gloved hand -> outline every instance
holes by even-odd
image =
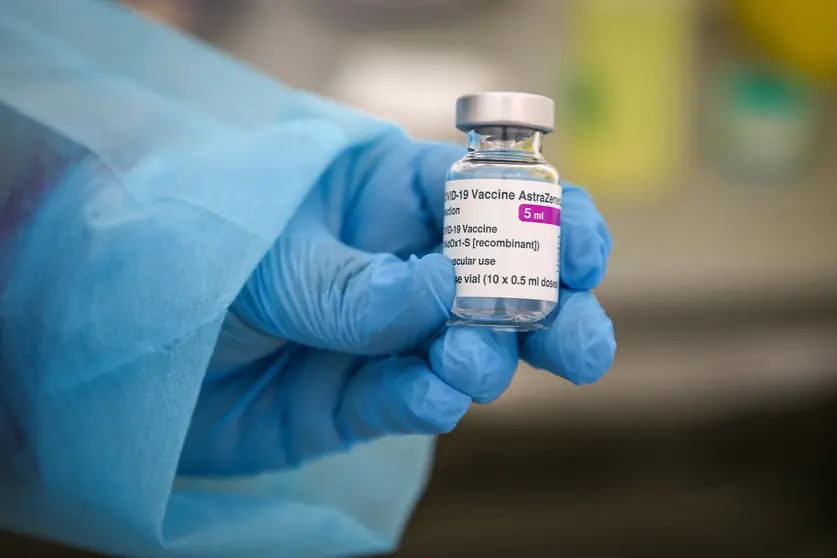
[[[445,172],[463,153],[460,147],[413,142],[399,135],[392,135],[343,155],[322,178],[241,291],[228,316],[198,403],[180,463],[181,474],[244,474],[292,466],[319,456],[347,450],[357,443],[388,435],[450,432],[473,402],[486,404],[499,396],[509,384],[520,358],[579,385],[595,381],[610,367],[616,349],[612,324],[590,290],[602,281],[612,240],[589,195],[573,185],[564,185],[563,202],[560,303],[551,328],[527,334],[501,333],[479,328],[450,328],[422,353],[417,348],[443,328],[454,298],[454,268],[447,258],[431,251],[440,244]]]

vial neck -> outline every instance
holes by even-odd
[[[474,128],[468,132],[468,149],[471,157],[480,159],[493,160],[533,161],[542,160],[541,150],[543,133],[529,128],[502,126]]]

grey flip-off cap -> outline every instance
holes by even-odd
[[[457,129],[464,131],[483,126],[517,126],[535,129],[547,133],[554,131],[555,105],[553,100],[544,96],[526,93],[514,92],[484,92],[484,93],[464,95],[457,100],[456,109],[456,125]]]

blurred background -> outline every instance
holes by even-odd
[[[609,223],[616,243],[606,282],[598,294],[615,322],[619,347],[613,370],[601,383],[581,389],[523,366],[509,392],[494,404],[474,409],[455,433],[441,438],[434,476],[396,557],[780,556],[806,558],[837,557],[837,125],[837,0],[235,0],[131,0],[131,6],[225,49],[293,86],[315,91],[401,123],[418,138],[461,140],[453,125],[454,101],[461,93],[495,89],[528,91],[552,96],[558,104],[559,126],[547,145],[547,156],[565,178],[590,188]]]

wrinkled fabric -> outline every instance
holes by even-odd
[[[228,307],[320,177],[345,151],[394,133],[391,127],[315,97],[294,92],[219,53],[108,4],[91,1],[5,0],[0,9],[0,283],[0,526],[104,552],[128,556],[335,556],[385,551],[393,545],[424,482],[433,439],[412,436],[382,440],[281,472],[226,480],[177,477],[178,465],[204,378]]]

